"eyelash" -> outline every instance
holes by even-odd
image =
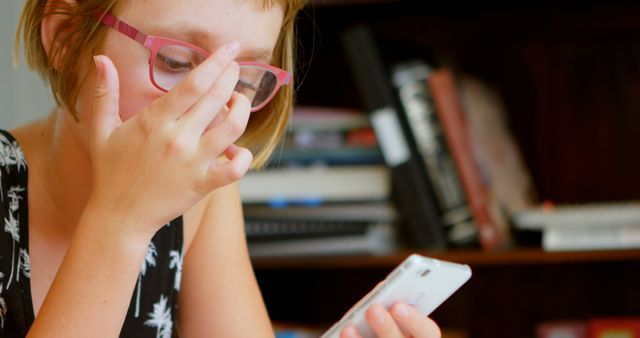
[[[157,58],[170,69],[182,68],[191,69],[190,63],[186,63],[175,60],[169,57],[167,57],[161,54],[157,54],[156,58]],[[177,65],[179,67],[174,67]]]

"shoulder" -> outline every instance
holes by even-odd
[[[240,194],[237,183],[233,183],[226,186],[216,189],[200,200],[195,206],[190,209],[183,215],[184,229],[184,250],[188,250],[198,231],[205,221],[208,222],[210,221],[215,222],[216,217],[211,215],[227,216],[231,215],[242,216],[242,210]]]

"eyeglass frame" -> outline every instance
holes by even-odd
[[[99,22],[121,33],[142,45],[150,51],[149,66],[149,78],[153,85],[158,89],[164,92],[169,92],[156,83],[153,70],[155,59],[159,50],[166,45],[176,45],[193,49],[206,57],[210,57],[210,53],[195,45],[183,41],[159,36],[149,35],[144,33],[113,15],[107,12],[98,16]],[[256,67],[265,69],[276,75],[277,82],[270,96],[265,99],[265,101],[258,106],[251,108],[251,112],[255,112],[265,107],[277,93],[282,86],[292,84],[294,75],[287,71],[274,66],[258,62],[243,61],[237,63],[240,67],[245,66]]]

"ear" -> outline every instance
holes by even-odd
[[[44,13],[40,29],[40,34],[44,50],[51,65],[54,69],[59,70],[60,66],[59,58],[63,58],[66,53],[66,46],[63,45],[64,36],[59,34],[64,22],[69,19],[69,16],[64,13],[72,14],[77,3],[75,0],[47,0],[45,6]],[[54,60],[53,58],[57,56]]]

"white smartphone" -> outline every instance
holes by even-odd
[[[467,281],[471,276],[471,270],[468,265],[444,261],[426,257],[417,254],[413,254],[408,257],[397,267],[380,283],[357,303],[337,322],[320,337],[323,338],[338,338],[341,330],[347,325],[354,325],[364,338],[375,337],[365,318],[365,313],[372,304],[379,304],[387,308],[398,302],[406,302],[414,307],[426,317]]]

